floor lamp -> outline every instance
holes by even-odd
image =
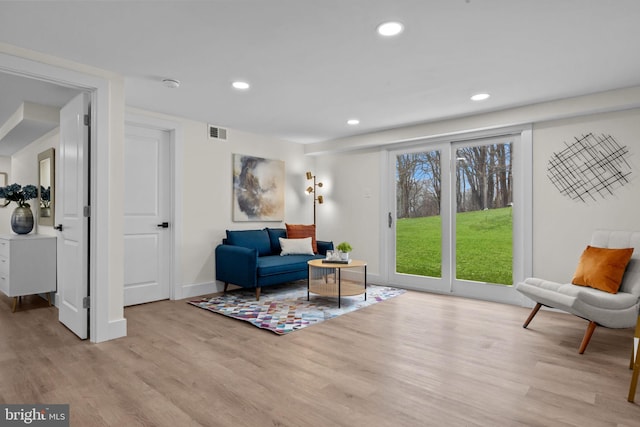
[[[313,180],[313,186],[309,186],[306,190],[306,194],[313,194],[313,221],[314,227],[316,224],[316,204],[323,204],[323,196],[317,194],[317,188],[323,186],[322,182],[316,182],[316,176],[307,170],[306,175],[307,180]]]

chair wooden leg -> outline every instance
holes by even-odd
[[[630,386],[629,388],[628,401],[630,402],[634,402],[638,380],[640,372],[640,351],[636,351],[636,355],[634,363]],[[635,341],[634,344],[635,347]]]
[[[542,305],[543,304],[537,303],[531,312],[529,316],[523,325],[523,328],[527,328],[527,327],[531,321],[535,316],[540,309]]]
[[[224,284],[224,288],[223,292],[226,293],[228,289],[228,284],[226,281]]]
[[[260,287],[256,287],[255,294],[256,292],[256,301],[259,301],[261,288]]]
[[[640,350],[640,314],[637,319],[637,323],[635,328],[633,344],[631,348],[631,353],[630,364],[629,369],[633,369],[635,362],[636,350]]]
[[[579,349],[579,354],[583,354],[587,347],[595,329],[597,325],[595,321],[590,321],[586,331]]]
[[[628,401],[630,402],[634,402],[636,391],[639,373],[640,373],[640,358],[636,357],[636,359],[631,380],[628,397]]]
[[[631,355],[631,359],[633,371],[630,384],[628,398],[628,402],[634,402],[636,391],[638,379],[640,372],[640,315],[637,321],[632,348]]]

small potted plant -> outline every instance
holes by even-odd
[[[346,261],[350,260],[349,259],[349,254],[352,250],[352,246],[347,242],[342,242],[335,247],[339,251],[341,260]]]

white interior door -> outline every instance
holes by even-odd
[[[57,222],[57,269],[59,320],[67,327],[82,339],[88,338],[88,310],[84,303],[88,296],[89,289],[88,276],[88,224],[89,218],[84,216],[84,209],[88,205],[89,173],[89,126],[85,124],[85,117],[88,117],[89,107],[89,95],[84,93],[79,95],[62,108],[60,114],[60,144],[56,169],[56,182],[58,187],[56,192],[55,215]]]
[[[125,135],[125,158],[124,165],[125,183],[124,260],[124,296],[125,306],[166,299],[170,298],[171,234],[169,229],[171,225],[170,212],[171,192],[170,167],[170,137],[167,131],[132,125],[127,125]]]

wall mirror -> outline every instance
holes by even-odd
[[[39,208],[38,215],[38,224],[45,226],[53,226],[54,222],[55,184],[54,180],[55,176],[55,152],[53,147],[38,155],[38,204]]]
[[[0,187],[4,187],[8,185],[8,176],[6,172],[0,172]],[[7,202],[4,198],[0,198],[0,208],[3,208],[7,206],[9,202]]]

